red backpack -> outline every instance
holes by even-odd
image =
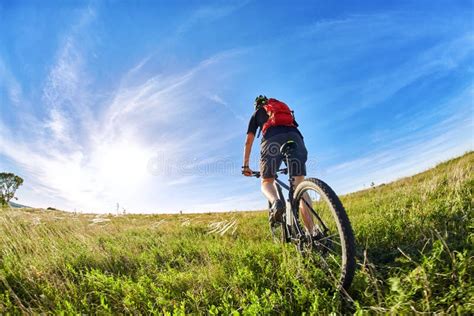
[[[267,104],[263,106],[269,117],[266,123],[262,126],[262,131],[264,135],[268,129],[273,126],[290,126],[295,127],[294,120],[293,111],[284,103],[276,99],[270,98],[267,103]]]

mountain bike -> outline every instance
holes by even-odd
[[[338,290],[345,292],[351,284],[355,270],[355,242],[352,228],[345,210],[340,200],[333,190],[324,181],[314,178],[307,178],[295,188],[294,179],[288,167],[297,145],[295,142],[289,141],[280,147],[280,152],[283,156],[286,168],[278,170],[275,180],[278,195],[281,200],[286,202],[286,208],[281,221],[270,220],[270,230],[275,241],[285,243],[293,243],[299,252],[305,255],[310,255],[322,269],[326,271]],[[288,185],[278,178],[278,174],[288,175]],[[282,189],[287,189],[289,198],[284,197]],[[260,178],[260,172],[253,172],[253,176]]]

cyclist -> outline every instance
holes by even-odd
[[[293,111],[284,103],[278,100],[261,95],[255,98],[255,110],[249,122],[245,144],[242,171],[243,176],[252,176],[252,171],[249,166],[249,162],[252,146],[258,129],[263,134],[260,147],[260,170],[262,179],[261,186],[261,191],[271,204],[270,215],[270,221],[281,221],[285,206],[284,202],[279,199],[274,182],[277,170],[279,169],[283,158],[280,152],[280,147],[288,141],[293,140],[297,145],[297,149],[293,154],[288,166],[289,170],[294,177],[294,183],[295,187],[304,180],[306,173],[307,150],[304,143],[303,137],[294,118]],[[303,219],[307,227],[313,227],[310,215],[303,209]]]

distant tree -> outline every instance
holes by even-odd
[[[7,205],[9,201],[13,198],[15,193],[18,188],[18,187],[22,185],[24,180],[20,177],[12,173],[0,173],[0,204],[3,205]]]

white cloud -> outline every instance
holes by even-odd
[[[404,88],[426,76],[429,76],[442,71],[449,71],[456,67],[474,51],[474,36],[467,35],[440,44],[428,50],[417,56],[413,56],[404,63],[392,71],[385,71],[382,75],[371,78],[368,82],[364,82],[357,87],[353,87],[354,90],[359,90],[358,94],[361,102],[360,106],[355,106],[345,111],[343,118],[368,107],[375,106],[388,99]]]
[[[6,66],[2,59],[0,57],[0,88],[3,87],[6,89],[6,94],[11,104],[17,106],[21,105],[24,101],[23,90],[19,82],[11,72]],[[2,104],[6,105],[6,100],[1,100]]]
[[[25,129],[16,135],[3,124],[0,130],[0,153],[17,164],[25,174],[30,192],[26,194],[29,204],[99,212],[111,211],[118,202],[129,211],[149,211],[152,205],[157,205],[155,210],[174,210],[180,206],[167,198],[168,192],[181,185],[190,184],[196,178],[192,175],[176,174],[174,178],[165,174],[154,174],[150,167],[150,162],[157,153],[165,153],[167,161],[177,164],[188,163],[187,167],[192,169],[199,168],[195,163],[189,163],[189,159],[201,154],[203,140],[210,138],[214,132],[206,117],[197,120],[192,118],[210,106],[207,98],[202,95],[201,90],[212,91],[218,81],[223,79],[218,68],[241,54],[240,50],[227,51],[209,57],[183,73],[160,73],[138,81],[130,73],[136,72],[147,63],[146,59],[131,69],[129,73],[124,75],[120,86],[112,93],[113,97],[100,106],[102,114],[95,117],[82,113],[89,112],[89,104],[95,102],[88,97],[92,94],[87,84],[87,62],[84,50],[78,48],[74,34],[69,34],[59,52],[43,89],[43,100],[48,112],[47,119],[28,127],[29,131],[47,128],[47,132],[33,136]],[[236,133],[222,133],[205,144],[213,146],[212,150],[207,150],[208,160],[201,160],[198,164],[213,160],[212,155],[231,138],[235,137]],[[180,203],[188,208],[195,209],[193,205]]]
[[[403,125],[399,126],[400,131],[410,131],[409,126],[415,124],[423,128],[404,135],[400,138],[396,136],[397,131],[388,131],[381,137],[385,140],[384,145],[368,151],[361,157],[330,166],[321,172],[335,188],[340,193],[346,193],[368,187],[372,181],[377,184],[385,183],[426,170],[445,160],[461,155],[467,151],[474,150],[473,125],[474,114],[473,109],[474,89],[470,86],[457,97],[441,105],[439,110],[444,118],[433,124],[423,125],[425,121],[421,118],[415,118],[406,121]],[[452,109],[454,104],[458,105],[459,111],[450,114],[448,109]],[[389,133],[394,134],[393,138],[389,138]]]
[[[188,18],[185,22],[180,25],[177,30],[177,34],[183,33],[191,29],[198,24],[209,23],[225,17],[229,15],[235,11],[245,6],[249,1],[240,1],[232,3],[227,1],[225,5],[213,6],[203,6],[194,11]]]
[[[255,192],[248,194],[242,181],[231,179],[236,174],[221,174],[204,168],[232,160],[227,156],[229,144],[242,134],[243,119],[236,110],[236,105],[222,95],[231,82],[230,73],[236,69],[235,60],[244,54],[246,50],[232,50],[212,55],[179,72],[155,71],[149,67],[158,57],[152,54],[140,61],[123,76],[116,90],[105,92],[112,97],[108,100],[95,97],[90,84],[87,46],[80,41],[81,34],[91,32],[90,26],[95,16],[94,10],[88,8],[64,38],[44,85],[43,100],[47,115],[44,121],[29,121],[27,128],[8,129],[0,120],[0,154],[20,167],[27,178],[25,184],[30,191],[18,193],[33,205],[102,212],[114,210],[117,202],[128,211],[213,210],[226,210],[231,205],[236,208],[263,208],[265,203],[258,189],[258,182],[248,189]],[[411,135],[403,134],[361,157],[327,168],[325,172],[330,183],[341,193],[364,187],[371,182],[385,182],[420,170],[472,147],[472,139],[462,133],[470,132],[472,137],[472,106],[471,112],[455,115],[442,114],[446,118],[428,131],[420,127],[419,118],[406,121],[402,129],[416,131]],[[344,118],[356,111],[388,99],[398,91],[425,76],[441,71],[450,71],[472,53],[473,36],[451,38],[421,55],[411,57],[397,69],[382,76],[373,76],[370,81],[338,88],[337,95],[345,98],[355,89],[364,101],[355,109],[343,113]],[[404,38],[415,38],[427,30],[408,33],[406,28],[381,16],[361,28],[360,22],[368,17],[353,17],[340,21],[328,21],[316,25],[307,36],[322,36],[329,31],[345,37],[326,38],[331,49],[345,48],[351,54],[341,55],[320,51],[322,59],[312,58],[320,66],[332,58],[342,65],[368,47],[356,37],[351,38],[355,27],[357,32],[368,32],[366,42],[377,43],[388,34],[406,33]],[[197,25],[226,16],[240,7],[231,5],[218,8],[205,8],[197,11],[181,28],[181,33]],[[24,98],[20,84],[12,79],[6,84],[9,88],[9,98],[12,103]],[[382,131],[378,136],[382,143],[392,131]],[[178,167],[178,173],[171,174],[166,172],[168,166]],[[309,62],[304,68],[315,67]],[[144,78],[145,68],[150,75]]]
[[[453,71],[472,57],[474,52],[474,36],[468,26],[462,25],[463,21],[454,19],[447,21],[441,17],[429,16],[430,24],[414,18],[413,14],[404,12],[387,12],[382,14],[350,15],[340,19],[319,21],[312,25],[301,28],[300,35],[303,39],[318,42],[317,47],[314,51],[298,53],[311,58],[302,71],[317,71],[329,77],[327,81],[319,82],[318,100],[310,101],[335,108],[334,118],[339,122],[345,121],[364,110],[379,106],[411,85],[422,82],[425,78],[433,78]],[[349,79],[351,73],[363,74],[360,78]],[[333,121],[326,121],[328,125],[336,123]]]
[[[219,95],[215,94],[208,94],[207,97],[210,100],[226,108],[232,115],[234,117],[239,120],[243,122],[245,122],[245,118],[241,115],[239,114],[233,109],[231,104],[230,104],[226,101],[222,99]]]

